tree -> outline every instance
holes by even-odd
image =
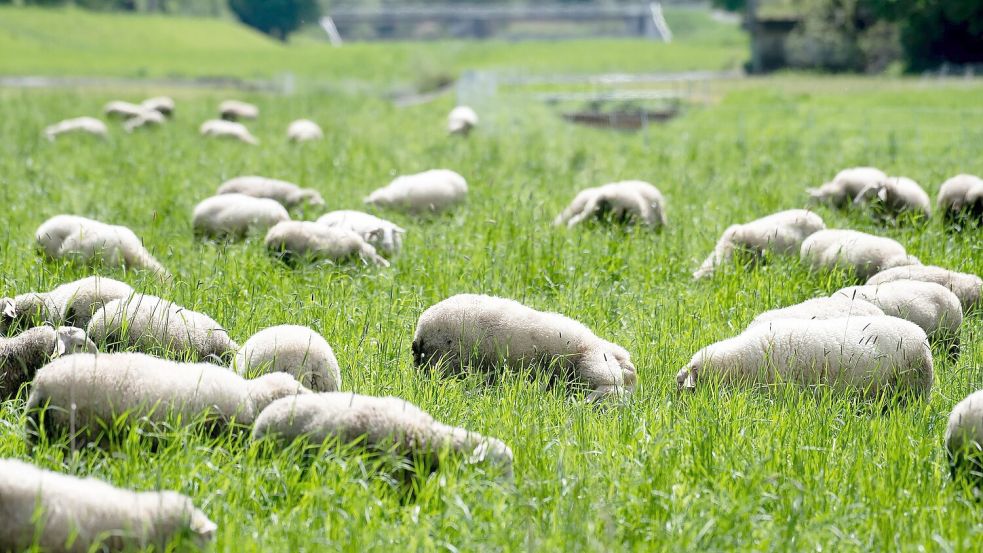
[[[945,63],[966,64],[983,63],[983,0],[948,0],[942,1],[912,0],[867,0],[877,14],[886,19],[897,22],[901,30],[901,41],[909,70],[925,70]]]
[[[317,0],[229,0],[229,7],[241,22],[284,42],[288,35],[297,29],[306,21],[314,22],[320,16],[320,7]]]

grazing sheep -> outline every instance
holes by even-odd
[[[122,101],[111,101],[104,106],[104,114],[108,117],[114,117],[122,119],[128,119],[136,117],[142,114],[146,110],[140,105]]]
[[[961,216],[968,215],[977,220],[983,220],[983,179],[975,175],[959,174],[945,181],[941,186],[937,200],[937,204],[945,219],[949,221]]]
[[[466,180],[456,172],[444,169],[437,169],[411,175],[400,176],[385,187],[373,191],[364,201],[368,205],[405,211],[410,213],[429,212],[440,212],[463,201],[468,191]]]
[[[498,466],[507,477],[511,478],[513,457],[511,449],[500,440],[438,422],[429,414],[405,400],[395,397],[374,397],[345,392],[335,392],[300,396],[278,400],[265,409],[256,420],[252,435],[254,441],[269,437],[285,444],[302,438],[318,444],[336,438],[341,445],[357,442],[379,453],[393,453],[410,458],[421,457],[429,461],[431,467],[436,467],[439,460],[439,454],[444,451],[467,458],[470,463],[486,463]]]
[[[77,118],[67,119],[45,128],[44,133],[45,137],[50,141],[54,141],[59,135],[71,133],[86,133],[94,135],[104,139],[108,137],[108,129],[104,123],[98,119],[90,117],[79,117]]]
[[[714,250],[693,275],[695,280],[711,276],[717,267],[730,261],[736,252],[744,251],[760,258],[766,251],[786,255],[798,252],[804,240],[809,236],[825,228],[825,224],[820,216],[808,210],[794,209],[779,212],[744,224],[732,225],[727,228],[716,244]]]
[[[294,121],[288,126],[287,133],[288,140],[292,142],[305,142],[323,139],[323,131],[317,123],[306,119],[300,119]]]
[[[27,321],[33,323],[48,323],[54,325],[66,324],[83,328],[87,325],[93,313],[111,300],[129,298],[135,292],[128,284],[106,277],[92,276],[58,286],[49,292],[20,294],[12,298],[0,298],[0,333],[5,332],[10,325],[19,321]]]
[[[214,238],[227,238],[236,239],[244,237],[251,232],[260,231],[264,232],[277,223],[290,220],[289,214],[284,206],[272,199],[255,197],[242,194],[222,194],[208,198],[197,204],[193,211],[192,220],[194,230],[197,235]]]
[[[829,204],[835,207],[845,207],[867,186],[876,184],[887,179],[887,175],[881,170],[870,167],[855,167],[840,171],[833,180],[824,184],[817,189],[811,188],[806,190],[811,200],[817,203]]]
[[[258,145],[259,141],[254,137],[244,125],[235,122],[219,120],[208,120],[202,124],[199,130],[201,135],[219,138],[229,138],[238,140],[253,145]]]
[[[248,375],[259,369],[265,372],[285,372],[291,374],[304,386],[316,392],[338,391],[341,386],[341,375],[338,362],[331,347],[321,335],[308,327],[292,325],[282,325],[267,328],[256,333],[246,341],[235,355],[233,367],[241,375]]]
[[[724,385],[768,385],[786,382],[806,387],[829,386],[837,391],[854,390],[869,398],[885,394],[910,393],[923,398],[928,397],[933,381],[932,357],[924,331],[911,322],[889,316],[873,316],[821,320],[789,319],[752,326],[740,335],[711,345],[700,350],[677,375],[677,385],[682,389],[692,389],[705,380],[716,381]]]
[[[83,553],[91,551],[127,551],[144,550],[152,545],[157,551],[172,550],[167,546],[189,533],[197,547],[203,547],[214,539],[217,525],[195,506],[190,498],[173,491],[138,492],[119,488],[93,478],[80,478],[41,469],[33,465],[12,459],[0,459],[0,547],[4,551],[41,550],[50,552]]]
[[[803,262],[808,262],[813,269],[840,267],[851,269],[862,282],[878,272],[890,268],[920,263],[917,258],[908,255],[901,244],[891,239],[851,230],[835,229],[825,229],[812,234],[802,242],[800,257]]]
[[[290,182],[258,176],[241,176],[229,180],[221,184],[217,190],[218,195],[237,193],[262,198],[269,198],[277,201],[287,208],[293,208],[305,202],[313,206],[321,206],[325,203],[319,192],[311,188],[302,188]]]
[[[886,315],[900,318],[913,322],[925,331],[929,338],[951,341],[957,338],[963,319],[962,309],[958,298],[952,292],[942,285],[930,282],[897,280],[878,285],[870,285],[845,287],[833,295],[849,298],[859,297],[881,308]]]
[[[633,392],[636,381],[636,371],[625,348],[600,338],[584,325],[560,314],[538,311],[513,300],[483,295],[459,294],[435,304],[422,313],[418,322],[412,346],[415,365],[419,367],[440,367],[452,374],[465,372],[471,367],[492,374],[503,362],[513,368],[536,366],[557,377],[588,387],[590,400],[597,400],[609,395],[621,395]]]
[[[832,297],[824,297],[811,299],[797,304],[764,312],[753,319],[748,328],[758,325],[789,319],[821,320],[863,316],[881,316],[885,314],[882,309],[866,300],[838,294]]]
[[[97,344],[105,344],[112,348],[135,348],[141,351],[162,350],[170,357],[180,359],[187,357],[202,359],[212,356],[228,360],[239,347],[229,336],[224,328],[208,316],[185,308],[172,302],[150,295],[137,294],[128,298],[109,302],[101,309],[95,312],[87,327],[88,334]]]
[[[175,110],[175,103],[172,98],[164,96],[159,96],[144,100],[141,105],[144,109],[156,111],[167,117],[171,117]]]
[[[59,358],[37,371],[27,404],[29,438],[33,439],[42,428],[59,436],[67,432],[75,432],[70,438],[85,443],[100,441],[106,423],[133,426],[146,419],[155,423],[174,422],[189,426],[205,415],[212,430],[223,431],[234,423],[249,426],[264,408],[275,400],[297,394],[310,393],[289,374],[276,372],[248,380],[224,367],[207,363],[180,363],[137,353],[113,353],[109,354],[79,354]]]
[[[887,179],[870,183],[863,188],[854,199],[854,204],[862,204],[877,199],[879,204],[889,216],[896,217],[905,212],[919,213],[927,218],[931,216],[931,202],[928,195],[916,181],[906,177],[888,177]]]
[[[953,477],[961,475],[970,476],[978,485],[983,483],[983,389],[971,394],[958,403],[950,413],[944,441]]]
[[[286,221],[273,226],[266,235],[265,243],[269,252],[289,263],[296,257],[308,257],[312,260],[327,260],[337,264],[352,258],[357,257],[364,262],[385,267],[389,267],[389,262],[377,254],[375,248],[356,233],[343,228],[331,227],[308,221]]]
[[[139,238],[129,229],[123,226],[113,225],[82,217],[69,215],[57,215],[47,220],[38,227],[35,237],[39,248],[48,259],[68,258],[83,263],[100,263],[110,266],[123,265],[130,268],[148,269],[164,276],[168,275],[167,271],[143,246]]]
[[[392,255],[398,253],[401,248],[403,236],[406,230],[389,221],[364,212],[348,210],[339,210],[330,212],[320,217],[316,222],[323,225],[351,230],[360,235],[363,239],[371,244],[384,255]]]
[[[956,272],[936,266],[912,265],[907,265],[884,270],[874,275],[867,281],[866,285],[877,285],[899,280],[911,280],[936,283],[945,286],[959,298],[965,314],[978,304],[983,290],[983,279],[973,274]]]
[[[592,217],[602,218],[609,213],[616,221],[626,223],[637,222],[646,226],[658,228],[666,225],[665,200],[660,191],[652,185],[643,181],[621,181],[583,190],[577,194],[571,203],[554,221],[555,225],[565,225],[572,227]]]
[[[448,132],[451,134],[458,134],[467,136],[473,128],[477,126],[479,121],[477,114],[471,107],[465,106],[457,106],[448,114]]]
[[[127,120],[123,125],[124,129],[127,133],[130,133],[137,129],[145,127],[156,126],[163,124],[166,120],[163,114],[154,110],[144,110],[138,115]]]
[[[234,121],[241,119],[256,119],[259,114],[259,110],[257,106],[244,102],[236,100],[227,100],[220,103],[219,108],[220,115],[223,120]]]
[[[72,327],[61,327],[39,326],[27,330],[11,338],[0,338],[0,401],[14,396],[22,385],[30,381],[36,372],[51,359],[64,355],[83,352],[96,353],[96,346],[86,335],[84,330]]]

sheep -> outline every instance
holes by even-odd
[[[339,263],[356,256],[366,263],[388,267],[389,262],[376,253],[375,248],[356,233],[343,228],[331,227],[308,221],[285,221],[277,224],[268,230],[265,240],[265,245],[270,253],[288,262],[292,261],[297,257],[308,257],[312,260],[327,260],[333,263]]]
[[[953,478],[960,476],[969,476],[976,484],[977,491],[983,482],[983,389],[969,395],[957,404],[952,410],[949,417],[945,435],[944,442]]]
[[[888,216],[896,217],[905,212],[919,213],[926,218],[931,217],[931,202],[928,195],[916,181],[906,177],[890,177],[883,180],[867,184],[855,197],[854,204],[859,205],[877,198],[879,204]]]
[[[609,213],[619,222],[637,222],[645,226],[656,228],[666,226],[665,200],[660,191],[652,185],[643,181],[622,181],[586,189],[577,194],[571,204],[553,221],[556,226],[565,225],[572,227],[592,217],[600,218]]]
[[[186,427],[204,419],[211,431],[223,432],[237,425],[250,426],[262,410],[275,400],[293,395],[310,393],[288,373],[274,372],[248,380],[225,367],[207,363],[181,363],[138,353],[79,354],[59,358],[43,367],[36,374],[26,406],[28,439],[34,442],[43,430],[57,437],[67,434],[74,443],[106,443],[105,424],[116,425],[120,429],[142,425],[144,421],[152,423],[175,423]]]
[[[369,205],[405,211],[410,213],[431,212],[436,214],[464,201],[468,191],[466,180],[460,174],[443,168],[410,175],[401,176],[395,179],[387,186],[373,191],[363,202]]]
[[[32,379],[35,373],[52,358],[81,352],[96,353],[96,346],[87,336],[84,330],[72,327],[63,327],[39,326],[27,330],[11,338],[0,338],[0,401],[14,397],[21,386]]]
[[[146,110],[140,105],[122,101],[113,101],[106,104],[103,110],[105,115],[108,117],[114,117],[122,119],[128,119],[136,117],[142,114]]]
[[[824,184],[820,187],[807,189],[810,200],[816,203],[830,204],[834,207],[845,207],[865,188],[869,185],[878,183],[887,179],[887,175],[881,170],[870,167],[856,167],[843,170],[836,174],[833,180]]]
[[[712,275],[717,267],[729,262],[737,251],[746,251],[760,258],[766,251],[785,255],[797,253],[805,239],[811,235],[826,228],[823,220],[819,215],[807,210],[794,209],[775,213],[744,224],[732,225],[726,229],[716,244],[713,251],[693,275],[694,279],[701,279]]]
[[[216,193],[220,195],[236,193],[262,198],[269,198],[277,201],[287,208],[292,208],[306,203],[312,206],[323,206],[325,202],[317,190],[310,188],[302,188],[292,183],[286,181],[258,176],[249,175],[237,177],[226,181],[219,186]]]
[[[110,266],[123,265],[130,268],[148,269],[166,277],[169,273],[147,250],[133,231],[123,226],[112,225],[79,216],[65,215],[58,215],[50,218],[40,225],[35,234],[36,241],[41,252],[49,259],[67,258],[84,263],[100,263]]]
[[[957,338],[963,319],[960,301],[952,292],[942,285],[930,282],[898,280],[877,285],[854,286],[843,288],[833,295],[849,298],[859,297],[881,308],[886,315],[905,319],[914,323],[924,330],[930,339],[951,342]]]
[[[870,285],[877,285],[898,280],[911,280],[936,283],[945,286],[958,297],[962,305],[965,314],[978,305],[983,289],[983,279],[974,274],[956,272],[936,266],[912,265],[907,265],[884,270],[872,276],[865,284]]]
[[[239,348],[235,341],[231,339],[224,328],[208,316],[185,308],[172,302],[150,295],[136,294],[129,298],[113,300],[94,313],[86,329],[90,337],[98,344],[105,344],[111,348],[132,347],[142,351],[163,350],[167,356],[177,359],[188,357],[198,360],[213,356],[227,361]]]
[[[219,120],[208,120],[200,126],[199,131],[201,135],[219,138],[228,138],[235,139],[253,145],[258,145],[259,141],[254,137],[244,125],[235,122]]]
[[[192,213],[192,224],[196,235],[214,238],[227,238],[236,239],[244,237],[251,232],[258,231],[264,232],[277,223],[290,220],[290,216],[285,207],[273,199],[255,197],[250,195],[230,193],[210,197],[197,204]]]
[[[903,246],[894,240],[851,230],[835,229],[827,229],[815,232],[803,241],[800,250],[800,257],[803,262],[808,262],[813,270],[838,266],[850,269],[860,281],[864,281],[879,271],[900,266],[920,264],[919,260],[913,256],[908,255]]]
[[[227,100],[220,103],[219,108],[220,115],[223,120],[234,121],[241,119],[256,119],[259,114],[259,110],[257,106],[244,102],[236,100]]]
[[[85,553],[91,551],[127,551],[144,550],[152,546],[158,551],[171,550],[168,544],[177,543],[188,534],[196,547],[204,547],[214,539],[217,527],[203,512],[195,507],[191,498],[173,491],[138,492],[115,487],[106,482],[92,478],[81,478],[49,471],[15,459],[0,459],[0,547],[4,551],[39,550],[72,553]]]
[[[5,332],[9,326],[18,321],[41,322],[56,325],[66,324],[83,328],[87,325],[94,312],[110,301],[130,297],[135,291],[127,284],[107,277],[92,276],[61,285],[48,292],[20,294],[12,298],[0,298],[0,332]]]
[[[937,200],[937,207],[947,221],[951,221],[964,215],[968,215],[977,220],[983,220],[983,179],[975,175],[959,174],[945,181],[940,188]]]
[[[172,117],[175,110],[175,103],[172,98],[164,96],[157,96],[159,97],[148,98],[141,103],[141,107],[147,110],[153,110],[158,112],[167,117]]]
[[[532,366],[545,370],[550,376],[565,379],[577,386],[585,386],[590,390],[588,401],[595,401],[610,396],[623,396],[635,391],[636,371],[629,354],[624,348],[597,336],[583,324],[557,313],[538,311],[513,300],[485,295],[459,294],[435,304],[422,313],[417,324],[412,347],[414,362],[418,368],[438,367],[450,374],[464,373],[471,367],[490,374],[502,363],[514,368]]]
[[[161,113],[155,110],[144,110],[138,115],[127,120],[123,125],[124,129],[127,133],[131,133],[135,130],[143,127],[158,126],[166,122],[165,116]]]
[[[407,230],[389,221],[364,212],[348,210],[331,211],[317,219],[318,224],[347,229],[357,233],[384,255],[395,255],[401,250],[403,236]]]
[[[932,357],[925,332],[914,323],[889,316],[865,316],[820,320],[798,319],[783,319],[753,326],[737,336],[708,346],[698,351],[676,377],[678,388],[691,390],[705,380],[716,381],[723,385],[771,385],[784,382],[806,387],[827,386],[838,392],[855,391],[867,398],[905,394],[927,398],[931,389],[934,375]]]
[[[340,445],[357,442],[378,453],[392,453],[409,458],[423,458],[436,469],[442,451],[465,457],[469,463],[485,463],[498,467],[507,478],[511,478],[513,458],[512,450],[502,441],[463,428],[450,426],[437,421],[428,413],[404,399],[393,397],[374,397],[345,392],[331,392],[285,398],[269,405],[257,418],[252,433],[253,440],[271,439],[281,444],[287,444],[298,439],[305,439],[317,444],[336,438]]]
[[[299,119],[294,121],[288,126],[287,133],[288,140],[292,142],[303,142],[319,140],[323,138],[323,131],[317,123],[306,119]]]
[[[53,141],[59,136],[63,134],[74,133],[89,133],[105,140],[108,135],[108,129],[104,123],[98,119],[90,117],[78,117],[61,121],[45,128],[44,135],[49,141]]]
[[[308,327],[292,325],[282,325],[267,328],[256,333],[243,344],[234,357],[233,368],[241,375],[248,375],[261,368],[265,372],[277,371],[291,374],[307,388],[317,392],[338,391],[341,386],[341,375],[338,362],[331,347],[321,335]]]
[[[473,128],[477,126],[479,121],[477,114],[470,106],[457,106],[449,113],[447,129],[449,134],[458,134],[463,136],[467,136]]]
[[[864,316],[884,316],[884,312],[881,308],[864,299],[844,296],[845,295],[836,295],[832,297],[820,297],[782,308],[767,311],[756,316],[747,328],[784,319],[796,319],[823,320],[837,318]]]

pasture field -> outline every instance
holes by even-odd
[[[240,343],[260,328],[283,323],[307,324],[326,336],[342,363],[343,389],[369,394],[402,396],[446,422],[504,439],[516,453],[514,485],[459,461],[414,481],[411,494],[355,447],[342,456],[258,447],[245,436],[210,438],[199,429],[165,432],[154,453],[136,432],[109,451],[46,444],[29,453],[24,441],[23,397],[0,404],[0,457],[30,458],[45,467],[141,489],[174,489],[189,495],[220,525],[214,551],[362,551],[673,550],[976,551],[983,539],[979,505],[962,485],[950,481],[941,443],[948,412],[964,395],[983,386],[983,319],[970,315],[962,330],[962,356],[955,363],[936,354],[936,385],[929,401],[882,409],[820,393],[699,390],[690,396],[677,394],[674,375],[700,347],[738,333],[758,312],[830,293],[852,282],[842,273],[811,273],[794,259],[771,259],[763,266],[726,268],[710,280],[694,283],[690,276],[728,225],[805,204],[805,187],[821,184],[842,167],[870,164],[921,182],[934,198],[941,181],[959,172],[983,174],[983,82],[928,82],[786,77],[738,82],[722,93],[720,101],[641,134],[622,134],[570,126],[541,104],[500,100],[484,107],[489,123],[466,140],[450,140],[442,130],[451,99],[404,109],[365,95],[244,95],[261,106],[261,118],[250,126],[262,146],[204,140],[196,132],[224,94],[179,91],[176,120],[159,129],[126,135],[116,123],[107,141],[72,135],[50,144],[40,136],[44,125],[66,117],[99,113],[107,99],[139,99],[157,91],[0,91],[1,295],[40,290],[90,274],[90,269],[43,262],[34,252],[33,231],[46,217],[63,212],[132,227],[176,279],[165,285],[148,274],[105,268],[98,271],[216,318]],[[447,215],[416,219],[389,212],[386,216],[408,229],[403,252],[389,269],[318,266],[290,269],[266,256],[260,237],[232,245],[203,244],[192,237],[190,210],[228,177],[255,172],[319,188],[331,209],[360,208],[362,196],[397,175],[436,167],[454,168],[469,179],[467,204]],[[459,291],[497,294],[572,316],[630,351],[639,370],[640,390],[623,406],[592,407],[540,383],[509,376],[491,387],[473,380],[440,380],[412,367],[410,345],[416,319],[426,307]],[[550,224],[578,189],[620,179],[648,179],[668,197],[669,228],[659,233],[594,225],[568,230]],[[983,275],[983,230],[946,233],[937,219],[919,227],[880,225],[864,212],[819,209],[828,226],[853,228],[896,238],[924,262]],[[301,116],[319,121],[327,133],[323,142],[289,146],[283,138],[287,122]]]

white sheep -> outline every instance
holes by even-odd
[[[31,323],[65,324],[84,328],[94,312],[112,300],[128,298],[135,292],[128,284],[106,277],[92,276],[61,285],[48,292],[32,292],[18,295],[12,298],[0,298],[0,333],[5,332],[10,325],[18,321],[27,321]]]
[[[217,194],[243,194],[256,197],[274,199],[287,208],[292,208],[304,203],[314,206],[321,206],[325,203],[321,195],[317,190],[310,188],[302,188],[292,183],[286,181],[258,176],[248,175],[233,178],[222,183],[217,190]]]
[[[750,253],[756,257],[761,257],[766,251],[784,255],[798,253],[803,241],[809,236],[825,228],[825,224],[819,215],[807,210],[794,209],[775,213],[744,224],[732,225],[726,229],[716,244],[713,251],[693,275],[694,279],[700,279],[712,275],[716,268],[730,261],[736,253],[742,251]]]
[[[233,121],[241,119],[256,119],[259,114],[259,108],[252,104],[236,100],[227,100],[220,103],[219,110],[221,118],[226,120]]]
[[[441,212],[465,200],[468,190],[466,181],[460,174],[443,168],[410,175],[401,176],[395,179],[387,186],[374,191],[363,201],[369,205],[400,210],[412,213],[427,212]]]
[[[171,117],[175,110],[175,103],[172,98],[164,96],[159,96],[146,99],[140,104],[144,109],[156,111],[167,117]]]
[[[891,239],[872,235],[857,231],[840,229],[826,229],[814,233],[803,241],[800,251],[800,257],[803,262],[809,263],[812,269],[842,267],[850,270],[862,281],[882,270],[905,265],[920,264],[918,259],[909,255],[901,244]]]
[[[977,219],[983,219],[983,179],[975,175],[959,174],[945,181],[941,186],[937,200],[938,209],[948,221],[954,218],[967,213]]]
[[[94,313],[87,327],[88,334],[98,344],[104,344],[112,348],[136,348],[141,351],[163,351],[170,357],[181,359],[188,357],[202,359],[212,356],[227,360],[240,348],[223,327],[206,315],[185,308],[172,302],[150,295],[136,294],[129,298],[111,301]]]
[[[898,280],[877,285],[850,286],[837,291],[834,295],[849,298],[861,298],[881,308],[886,315],[901,318],[917,324],[933,340],[951,341],[957,339],[963,320],[962,308],[958,298],[952,292],[942,285],[930,282]]]
[[[899,280],[913,280],[927,282],[932,282],[945,286],[959,298],[965,314],[978,304],[983,290],[983,279],[974,274],[956,272],[938,266],[908,265],[884,270],[870,277],[865,284],[872,285],[877,285]]]
[[[241,347],[234,357],[233,368],[241,375],[253,375],[259,370],[263,372],[285,372],[291,374],[304,386],[316,392],[338,391],[341,386],[341,375],[338,362],[331,347],[321,335],[308,327],[293,325],[279,325],[261,330],[248,339]]]
[[[457,106],[449,113],[447,129],[450,134],[458,134],[467,136],[473,128],[477,126],[479,121],[477,114],[474,109],[468,106]]]
[[[884,316],[884,312],[881,308],[861,298],[848,297],[844,295],[836,295],[832,297],[823,297],[807,300],[797,304],[764,312],[755,317],[748,327],[754,326],[784,319],[799,319],[820,320],[864,316]]]
[[[294,121],[288,126],[287,133],[288,140],[292,142],[303,142],[319,140],[323,138],[323,131],[317,123],[306,119],[300,119]]]
[[[633,392],[636,382],[636,371],[629,354],[624,348],[597,336],[583,324],[557,313],[538,311],[513,300],[485,295],[459,294],[435,304],[422,313],[418,321],[412,347],[416,367],[439,367],[452,374],[466,372],[470,367],[490,374],[504,364],[513,369],[531,367],[589,389],[589,400],[599,400],[608,395],[620,396]]]
[[[359,234],[362,238],[371,244],[384,255],[392,255],[397,253],[401,250],[403,236],[407,230],[389,221],[364,212],[348,210],[331,211],[317,219],[318,224],[347,229]]]
[[[72,327],[63,327],[39,326],[27,330],[10,338],[0,337],[0,401],[13,397],[22,385],[30,381],[38,370],[53,358],[74,353],[96,353],[96,346],[87,336],[84,330]]]
[[[957,404],[950,413],[945,434],[944,442],[951,468],[953,477],[969,472],[973,476],[978,488],[979,483],[983,482],[983,389],[969,395]]]
[[[328,226],[308,221],[285,221],[274,226],[266,233],[265,244],[269,252],[285,261],[290,262],[299,257],[308,257],[312,260],[327,260],[333,263],[340,263],[356,257],[366,263],[388,267],[389,261],[377,254],[375,248],[356,233],[346,229]]]
[[[108,129],[105,124],[101,120],[90,117],[78,117],[61,121],[45,128],[44,133],[45,137],[50,141],[63,134],[74,133],[86,133],[94,135],[104,139],[108,137]]]
[[[253,145],[258,145],[259,141],[250,132],[244,125],[232,121],[216,120],[208,120],[200,126],[199,131],[201,135],[219,138],[229,138],[238,140]]]
[[[136,117],[142,114],[146,110],[140,105],[122,101],[111,101],[104,106],[103,113],[108,117],[114,117],[122,119],[128,119]]]
[[[50,259],[68,258],[83,263],[100,263],[110,266],[124,265],[130,268],[148,269],[164,276],[168,275],[167,271],[147,250],[133,231],[123,226],[113,225],[82,217],[69,215],[57,215],[47,220],[39,226],[35,234],[36,241],[41,251]]]
[[[290,220],[290,216],[285,207],[273,199],[255,197],[250,195],[229,193],[217,195],[204,200],[195,206],[192,216],[192,223],[195,234],[203,237],[239,239],[253,232],[261,231],[265,233],[271,227],[278,223]]]
[[[887,215],[895,217],[906,212],[918,213],[927,218],[931,216],[931,202],[928,195],[916,181],[906,177],[892,177],[866,185],[855,197],[854,204],[861,204],[873,201],[875,199]]]
[[[166,121],[165,117],[162,113],[155,110],[144,110],[138,115],[128,119],[123,125],[124,130],[128,133],[130,133],[137,129],[145,127],[157,126],[162,125]]]
[[[196,547],[203,547],[214,539],[217,527],[188,497],[173,491],[140,492],[119,488],[94,478],[80,478],[41,469],[33,465],[12,459],[0,459],[0,541],[0,551],[40,550],[52,552],[81,553],[92,551],[135,551],[153,547],[158,551],[171,550],[168,546],[189,532]]]
[[[836,174],[833,180],[824,184],[817,189],[811,188],[806,190],[813,202],[829,204],[835,207],[843,207],[849,204],[867,185],[876,184],[887,179],[887,175],[881,170],[870,167],[856,167],[843,170]]]
[[[485,463],[498,467],[507,478],[512,476],[513,455],[510,448],[500,440],[482,435],[463,428],[450,426],[435,420],[431,415],[405,400],[397,397],[374,397],[345,392],[333,392],[300,396],[278,400],[265,409],[256,420],[252,434],[254,441],[268,437],[285,444],[302,438],[316,444],[335,439],[342,445],[355,442],[379,453],[393,453],[411,458],[415,457],[427,459],[435,469],[443,451],[465,457],[469,463]]]
[[[928,398],[934,377],[932,357],[924,331],[912,322],[888,316],[872,316],[820,320],[784,319],[753,326],[735,337],[715,343],[698,351],[676,377],[679,389],[693,389],[704,381],[718,382],[723,385],[771,385],[785,382],[805,387],[828,386],[837,391],[853,390],[867,397],[905,393]]]
[[[572,227],[592,217],[600,218],[609,215],[617,221],[627,223],[636,222],[646,226],[655,228],[665,226],[667,222],[665,211],[666,207],[665,199],[659,190],[648,182],[632,180],[610,183],[598,187],[588,188],[578,193],[570,204],[554,221],[555,226],[565,225]]]

